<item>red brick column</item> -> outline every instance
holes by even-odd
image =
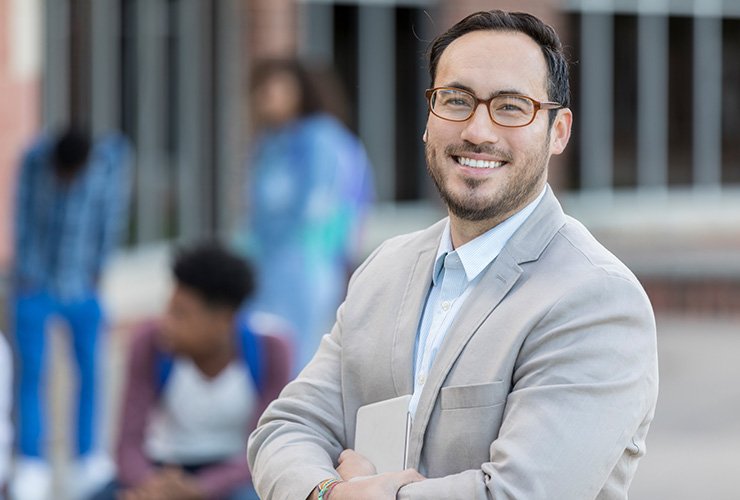
[[[36,132],[39,124],[40,102],[39,94],[40,82],[40,69],[28,65],[29,58],[22,51],[29,50],[29,46],[18,46],[22,40],[17,37],[14,28],[18,30],[19,12],[12,9],[11,0],[0,0],[0,274],[7,270],[11,257],[12,206],[15,188],[15,178],[20,154]],[[40,33],[41,27],[39,18],[37,27]]]
[[[247,0],[246,4],[247,34],[247,49],[252,58],[288,56],[294,55],[296,51],[298,23],[298,12],[296,0]]]
[[[547,23],[553,25],[562,35],[561,26],[562,18],[560,14],[561,1],[557,0],[499,0],[495,1],[487,0],[464,0],[448,1],[450,0],[441,3],[441,18],[447,24],[440,28],[445,29],[469,14],[482,10],[500,9],[508,11],[518,11],[527,12],[540,18]]]

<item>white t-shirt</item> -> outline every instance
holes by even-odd
[[[164,463],[184,465],[195,465],[220,461],[245,452],[248,435],[248,426],[256,406],[258,394],[248,370],[241,360],[234,360],[214,378],[207,378],[190,359],[176,358],[164,387],[160,405],[149,425],[145,442],[145,449],[150,459]]]

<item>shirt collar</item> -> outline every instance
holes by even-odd
[[[499,254],[511,237],[527,219],[537,206],[544,196],[546,189],[545,187],[536,198],[522,209],[507,219],[476,238],[456,249],[452,246],[449,218],[445,226],[437,252],[433,270],[432,281],[436,286],[447,254],[456,251],[462,263],[468,282],[474,280]]]

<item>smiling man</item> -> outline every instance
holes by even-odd
[[[470,15],[436,39],[430,49],[429,117],[423,137],[429,172],[449,210],[449,217],[427,229],[385,241],[355,273],[331,334],[325,336],[312,362],[263,415],[250,441],[248,454],[257,491],[265,499],[623,499],[642,455],[657,396],[657,363],[655,323],[649,300],[633,274],[573,219],[565,215],[547,183],[548,159],[566,149],[571,129],[567,64],[556,32],[530,14],[489,11]],[[361,406],[410,394],[409,411],[412,421],[407,448],[409,470],[376,474],[373,465],[353,449],[357,411]]]

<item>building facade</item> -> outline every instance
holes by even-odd
[[[129,239],[130,245],[216,233],[229,234],[239,227],[244,155],[249,139],[248,68],[259,58],[292,55],[335,65],[345,82],[353,108],[352,126],[363,140],[373,161],[381,210],[439,210],[436,194],[426,175],[420,139],[427,113],[423,93],[429,83],[424,55],[428,42],[458,19],[475,10],[495,8],[531,11],[557,27],[572,61],[574,132],[569,152],[554,163],[550,179],[566,206],[633,267],[652,288],[655,302],[688,306],[693,299],[671,295],[688,282],[695,290],[719,282],[722,290],[700,295],[719,297],[712,303],[740,305],[740,234],[740,113],[740,0],[214,0],[0,0],[2,19],[21,18],[36,25],[43,41],[35,73],[10,81],[8,40],[22,55],[30,41],[6,35],[0,43],[0,85],[15,85],[10,94],[18,96],[1,116],[0,172],[7,181],[0,184],[7,192],[19,149],[34,127],[54,127],[72,121],[89,124],[94,132],[121,129],[131,137],[137,148],[136,190]],[[9,193],[4,193],[0,231],[8,232]],[[31,4],[37,5],[36,15],[24,11]]]
[[[0,262],[0,270],[7,267],[10,260],[11,217],[16,168],[20,152],[29,142],[40,121],[40,101],[39,97],[41,77],[41,19],[40,2],[33,0],[0,0]]]

